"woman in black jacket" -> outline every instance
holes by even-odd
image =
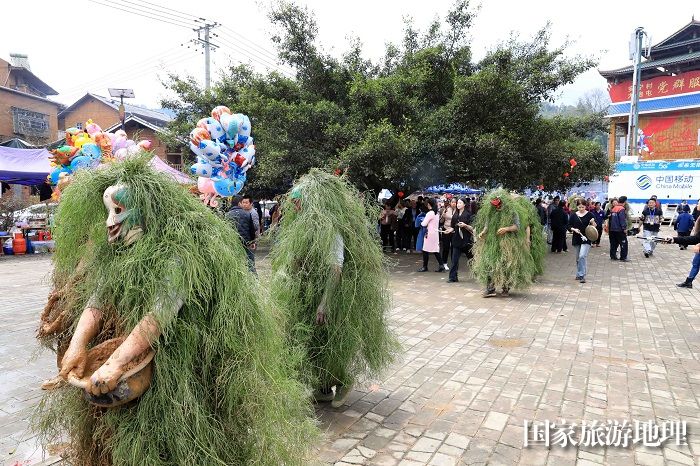
[[[456,206],[456,210],[453,215],[451,221],[451,226],[454,231],[452,235],[452,260],[448,282],[458,282],[458,271],[459,261],[462,254],[466,255],[468,259],[472,259],[473,229],[470,224],[472,217],[470,213],[466,199],[458,199]]]
[[[563,251],[567,251],[566,236],[569,220],[567,214],[563,211],[564,201],[559,201],[559,202],[552,211],[550,215],[550,224],[553,231],[553,235],[551,251],[554,252],[559,253]]]
[[[568,230],[573,233],[572,240],[572,245],[576,253],[576,262],[577,266],[576,279],[582,283],[586,283],[585,278],[587,271],[587,256],[592,245],[590,240],[585,235],[585,229],[590,225],[595,226],[596,222],[592,213],[587,211],[585,202],[582,198],[577,201],[576,212],[571,213],[569,217]]]

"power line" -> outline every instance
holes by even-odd
[[[240,41],[246,42],[252,48],[256,49],[258,53],[263,55],[277,63],[279,59],[278,54],[263,47],[227,26],[218,22],[215,24],[219,24],[222,26],[222,30],[221,34],[226,36],[233,43]],[[142,6],[146,4],[157,7],[163,10],[167,10],[171,14],[176,13],[182,18],[190,19],[196,15],[194,15],[187,13],[144,0],[135,0]],[[213,21],[209,21],[203,17],[199,17],[198,19],[209,23],[214,23]],[[212,36],[218,37],[217,33]],[[120,0],[123,1],[128,1],[130,0]]]
[[[224,24],[222,28],[225,34],[226,34],[235,41],[241,40],[248,43],[252,47],[258,49],[259,52],[264,54],[277,61],[279,58],[277,54],[261,46],[225,25]]]
[[[95,83],[99,83],[106,79],[114,77],[131,72],[133,68],[150,63],[155,59],[159,58],[164,59],[169,56],[170,60],[174,55],[178,55],[181,51],[180,46],[176,46],[137,62],[129,65],[132,69],[123,69],[125,68],[118,69],[106,74],[85,82],[77,84],[60,93],[63,94],[86,87]]]
[[[144,0],[140,0],[142,4],[143,3],[160,8],[160,9],[169,11],[173,13],[177,13],[186,18],[196,17],[200,20],[210,22],[206,18],[198,17],[189,13],[187,13],[168,7],[164,6]]]
[[[147,7],[140,3],[135,2],[130,0],[118,0],[123,3],[127,3],[139,7],[139,11],[146,11],[152,14],[159,16],[163,16],[167,15],[173,17],[172,20],[177,21],[188,23],[191,22],[195,22],[196,17],[192,16],[181,16],[165,11],[154,11],[152,7]]]
[[[188,20],[177,18],[169,17],[160,12],[157,12],[147,7],[141,7],[140,5],[129,0],[110,0],[110,5],[116,5],[124,8],[130,13],[142,17],[147,15],[153,19],[170,24],[176,24],[190,28],[194,27],[195,23],[194,18]],[[137,7],[126,5],[124,4],[127,3],[139,6]]]
[[[220,41],[224,41],[231,44],[235,50],[241,53],[246,53],[254,56],[268,64],[274,64],[274,68],[288,74],[293,74],[294,70],[291,68],[287,67],[279,62],[278,57],[270,56],[270,54],[264,55],[252,48],[243,48],[235,44],[240,40],[235,38],[234,38],[227,34],[219,36],[220,35],[214,34]]]
[[[228,49],[234,50],[237,54],[243,55],[255,62],[269,69],[273,69],[278,71],[284,75],[293,79],[294,75],[288,71],[247,50],[241,49],[228,41],[220,37],[219,41],[223,43],[226,47]],[[230,54],[226,54],[230,56],[228,57],[235,58]]]
[[[125,9],[112,5],[100,2],[96,0],[87,0],[90,2],[104,6],[122,11],[129,13],[134,14],[165,23],[180,27],[187,29],[192,29],[192,27],[165,20],[166,19],[150,16],[143,14],[143,15],[133,12],[135,11]]]
[[[98,87],[98,84],[107,83],[107,81],[126,81],[138,78],[145,75],[152,73],[154,69],[158,69],[162,66],[166,67],[170,67],[187,60],[190,60],[196,57],[186,52],[182,55],[176,55],[167,62],[165,63],[157,63],[151,66],[137,70],[132,70],[128,73],[121,76],[104,79],[84,87],[85,91],[77,92],[72,92],[64,94],[66,96],[81,95],[90,88]]]

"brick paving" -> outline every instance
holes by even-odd
[[[326,464],[410,465],[533,464],[563,465],[618,464],[699,464],[700,438],[694,434],[700,426],[700,338],[700,289],[682,291],[673,285],[685,279],[693,253],[670,245],[658,245],[655,257],[644,259],[639,240],[630,241],[630,263],[610,262],[605,238],[602,246],[591,251],[586,285],[574,281],[575,270],[573,254],[549,255],[546,275],[527,293],[512,292],[510,298],[481,298],[481,288],[463,270],[460,283],[446,284],[447,274],[414,272],[420,265],[419,255],[393,255],[391,286],[394,299],[392,321],[404,347],[401,358],[378,379],[359,383],[342,409],[318,406],[317,411],[325,437],[316,454]],[[0,443],[0,460],[8,464],[38,461],[43,454],[26,428],[28,414],[41,397],[38,382],[55,373],[55,359],[46,351],[30,362],[37,346],[32,336],[49,287],[45,279],[51,265],[47,257],[0,258]],[[659,448],[627,447],[523,447],[523,422],[562,419],[572,422],[618,420],[685,420],[688,424],[688,445]],[[263,278],[267,267],[264,259],[260,264]]]

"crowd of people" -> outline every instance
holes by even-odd
[[[555,195],[546,199],[538,198],[533,201],[551,252],[557,254],[569,252],[569,241],[574,250],[576,259],[576,280],[586,284],[587,257],[591,249],[599,247],[604,234],[608,235],[610,245],[609,254],[612,261],[630,262],[628,238],[632,236],[642,238],[643,254],[646,258],[652,257],[659,239],[659,234],[664,215],[657,196],[652,196],[639,214],[635,216],[626,196],[615,197],[601,202],[594,199],[573,196],[568,200]],[[427,272],[431,254],[435,257],[437,264],[436,272],[450,271],[449,282],[456,282],[460,258],[464,255],[470,260],[475,236],[472,224],[473,217],[478,211],[481,199],[477,197],[459,198],[448,194],[440,197],[418,197],[411,199],[401,199],[394,203],[389,200],[385,202],[379,220],[379,231],[385,253],[418,252],[423,253],[423,266],[417,271]],[[685,199],[677,208],[677,214],[672,224],[680,238],[690,237],[700,215],[700,201],[692,208]],[[689,246],[680,239],[677,243],[682,251]],[[692,279],[678,285],[685,287],[691,286]]]
[[[450,272],[448,282],[458,282],[459,259],[464,255],[470,260],[474,234],[472,219],[478,210],[479,199],[475,197],[460,198],[448,194],[441,197],[428,197],[418,196],[412,199],[401,199],[394,203],[390,201],[385,202],[379,218],[380,237],[385,252],[423,253],[423,265],[418,271],[427,273],[430,255],[435,256],[438,266],[435,272]]]
[[[698,244],[688,237],[696,236],[700,230],[700,199],[692,210],[685,199],[677,206],[676,215],[672,222],[677,237],[660,238],[659,233],[665,217],[657,196],[651,196],[636,219],[626,196],[609,199],[602,203],[590,199],[574,198],[570,201],[556,196],[546,205],[540,197],[534,202],[553,254],[567,252],[567,231],[572,233],[571,245],[576,249],[577,271],[577,279],[585,284],[586,258],[591,247],[600,247],[600,240],[604,232],[608,233],[610,246],[610,259],[614,261],[630,262],[628,237],[633,236],[643,239],[643,254],[646,259],[652,257],[658,242],[663,241],[679,244],[680,249],[685,250],[689,244]],[[692,268],[688,278],[679,287],[692,288],[692,282],[700,268],[700,251],[696,251]],[[589,225],[596,228],[596,234],[582,234],[583,229]],[[570,203],[574,204],[576,210],[572,211]]]
[[[664,216],[658,197],[652,196],[639,214],[635,215],[625,195],[601,201],[574,196],[567,200],[555,195],[546,199],[536,198],[533,202],[551,253],[560,254],[569,252],[569,236],[576,260],[576,280],[586,284],[587,257],[591,249],[599,247],[604,234],[608,234],[610,260],[630,263],[628,237],[642,238],[643,257],[650,258],[654,254]],[[457,282],[460,259],[466,256],[467,260],[473,259],[472,248],[476,238],[473,222],[482,200],[481,196],[459,197],[447,194],[441,196],[409,198],[385,201],[378,220],[378,228],[384,253],[421,253],[423,262],[418,272],[429,272],[430,257],[434,256],[437,266],[434,271],[440,273],[449,272],[449,283]],[[279,222],[280,210],[277,202],[268,210],[247,196],[233,198],[227,217],[234,223],[245,244],[251,270],[255,271],[254,251],[261,234],[268,226]],[[677,214],[672,224],[680,240],[674,241],[683,251],[693,242],[681,239],[690,237],[700,217],[700,200],[693,208],[685,199],[677,208]],[[700,255],[696,254],[689,278],[678,286],[690,288],[700,266]]]

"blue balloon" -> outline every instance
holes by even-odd
[[[227,178],[220,178],[216,179],[212,178],[214,182],[214,187],[216,191],[220,196],[224,197],[228,197],[233,196],[240,192],[244,184],[236,180],[232,180]]]
[[[59,166],[61,167],[56,167],[50,174],[50,183],[55,186],[58,182],[61,174],[65,173],[69,175],[73,172],[72,171],[69,167]]]
[[[70,169],[73,171],[84,168],[90,168],[93,164],[93,160],[88,156],[84,155],[80,155],[73,158],[70,163]]]
[[[100,147],[96,144],[92,143],[86,143],[81,148],[82,155],[90,157],[93,161],[98,162],[101,160],[102,151]]]

